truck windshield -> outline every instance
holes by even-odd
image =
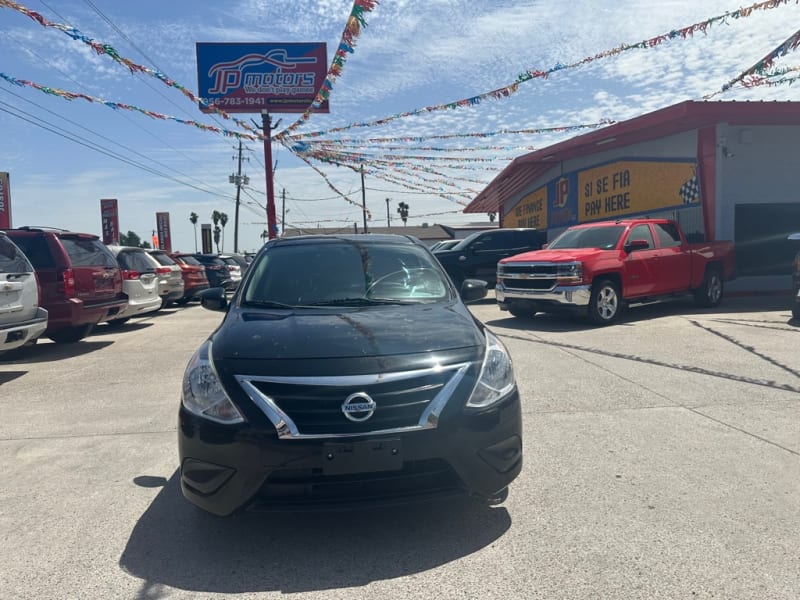
[[[616,247],[622,234],[625,230],[625,226],[621,225],[568,229],[548,245],[548,249],[562,249],[595,248],[607,250],[612,249]]]

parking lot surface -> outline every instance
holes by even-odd
[[[251,513],[221,519],[202,513],[183,499],[178,485],[176,423],[182,372],[193,351],[220,321],[220,315],[194,305],[162,311],[113,330],[101,325],[92,336],[72,346],[43,342],[15,360],[0,360],[0,460],[4,466],[0,502],[0,598],[276,598],[291,594],[304,598],[670,598],[797,599],[800,587],[800,323],[791,320],[785,299],[731,299],[709,312],[683,302],[632,308],[620,324],[600,329],[565,316],[542,315],[522,321],[500,311],[488,300],[472,306],[473,313],[503,339],[511,351],[523,399],[525,464],[504,505],[487,509],[465,501],[356,512],[280,514]]]

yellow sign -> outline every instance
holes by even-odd
[[[504,226],[514,228],[520,227],[525,228],[529,228],[546,229],[548,225],[547,218],[547,186],[538,189],[522,199],[511,211],[504,219]]]
[[[610,219],[626,215],[658,210],[685,204],[697,204],[700,200],[698,180],[696,174],[696,163],[675,161],[654,162],[646,161],[619,161],[578,172],[578,221],[583,222]]]

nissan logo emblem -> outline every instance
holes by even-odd
[[[363,392],[358,392],[352,394],[346,398],[341,407],[344,415],[347,419],[353,422],[362,422],[371,418],[375,411],[377,406],[370,396]]]

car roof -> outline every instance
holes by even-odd
[[[18,232],[34,234],[51,234],[59,237],[63,236],[68,237],[80,237],[90,239],[99,239],[99,235],[49,227],[39,226],[22,226],[15,228],[5,229],[4,232]]]
[[[267,245],[284,245],[303,244],[326,243],[341,241],[352,243],[370,244],[371,243],[388,243],[414,245],[421,244],[416,238],[407,235],[389,234],[353,234],[346,234],[304,235],[285,238],[277,238],[270,241]]]
[[[674,223],[674,220],[659,218],[628,218],[626,219],[610,220],[586,223],[584,223],[573,226],[574,227],[586,228],[615,225],[624,226],[634,225],[646,223]]]

